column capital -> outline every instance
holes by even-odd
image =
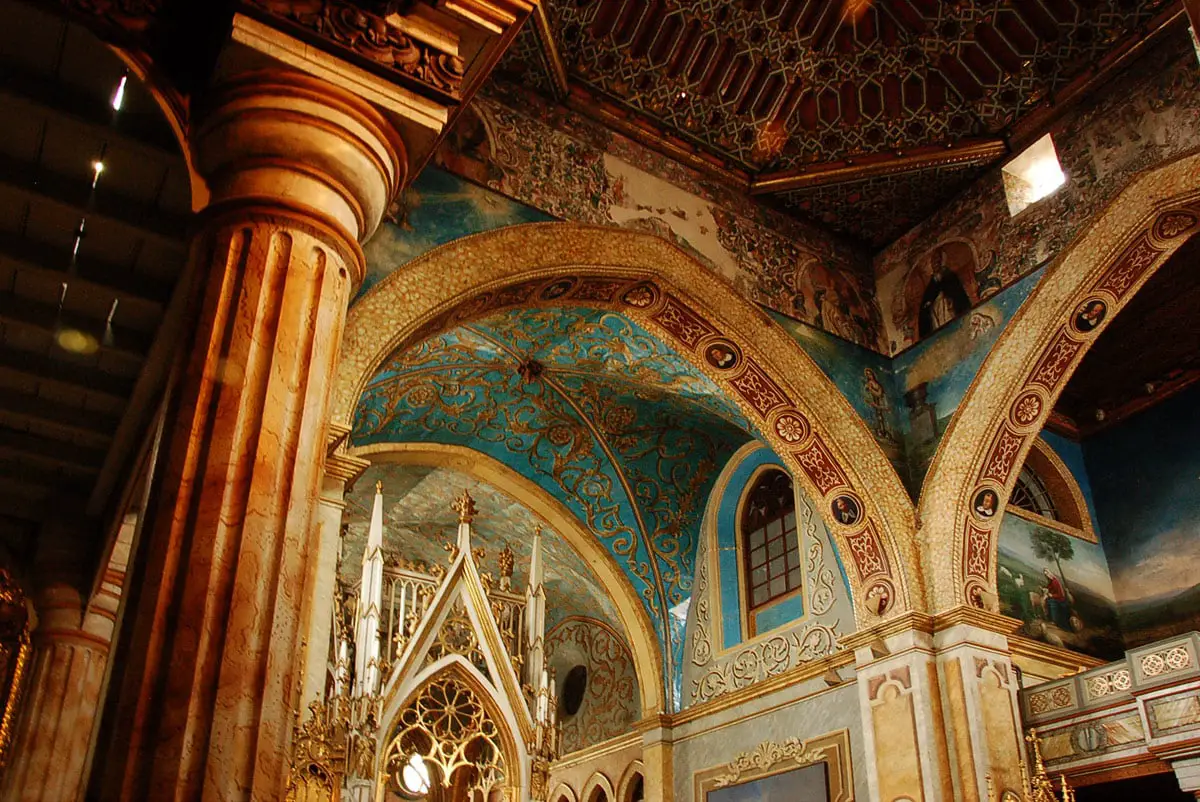
[[[344,262],[354,271],[353,284],[361,283],[365,268],[360,245],[372,234],[405,181],[407,168],[406,148],[396,129],[375,107],[336,85],[286,67],[246,71],[219,83],[197,108],[197,122],[190,135],[197,170],[206,182],[211,197],[206,214],[217,216],[234,213],[301,218],[342,251]]]

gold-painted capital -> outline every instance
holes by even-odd
[[[408,161],[404,143],[393,125],[374,106],[338,86],[292,69],[274,68],[244,72],[222,81],[196,110],[196,122],[189,137],[197,169],[208,185],[211,209],[249,207],[269,211],[274,204],[291,215],[302,214],[340,235],[353,251],[373,233],[405,181]]]

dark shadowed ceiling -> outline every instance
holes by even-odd
[[[1019,138],[1048,111],[1104,80],[1105,70],[1182,12],[1167,0],[1010,0],[1006,2],[901,0],[545,0],[542,25],[529,25],[504,65],[509,73],[609,122],[656,147],[745,184],[795,212],[878,246],[890,241],[1007,153],[1006,139]]]
[[[1200,379],[1200,271],[1200,237],[1193,237],[1170,258],[1135,295],[1089,350],[1057,402],[1051,426],[1066,434],[1085,436],[1115,424],[1157,403]]]
[[[126,68],[114,52],[83,30],[31,6],[7,1],[0,2],[0,251],[0,541],[19,554],[30,552],[38,525],[54,512],[100,517],[129,478],[131,459],[140,449],[171,348],[154,345],[185,256],[185,226],[191,210],[187,167],[158,107],[134,77],[129,78],[120,112],[112,110],[112,96]],[[93,161],[102,160],[105,168],[93,187]]]

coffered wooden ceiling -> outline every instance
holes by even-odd
[[[544,0],[539,24],[528,26],[503,66],[508,71],[657,148],[771,198],[785,208],[879,247],[927,214],[1046,122],[1047,114],[1106,78],[1106,72],[1183,13],[1178,3],[1157,0],[755,0]]]
[[[85,31],[31,6],[0,0],[0,239],[0,542],[22,557],[32,549],[39,525],[55,514],[97,520],[109,512],[134,465],[175,344],[161,335],[175,285],[184,264],[186,224],[191,212],[187,168],[167,124],[149,94],[130,76],[120,112],[113,111],[111,98],[126,69],[114,53]],[[95,184],[93,162],[103,159],[104,169]]]

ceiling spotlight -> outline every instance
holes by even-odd
[[[93,161],[92,165],[93,173],[93,180],[91,185],[92,189],[95,189],[101,174],[105,168],[105,164],[102,160],[98,159]]]
[[[123,104],[128,75],[124,74],[121,78],[112,96],[111,105],[114,111],[119,111]]]
[[[83,355],[92,355],[99,349],[99,343],[96,337],[86,332],[72,328],[60,328],[55,335],[55,340],[59,347],[68,352]]]

